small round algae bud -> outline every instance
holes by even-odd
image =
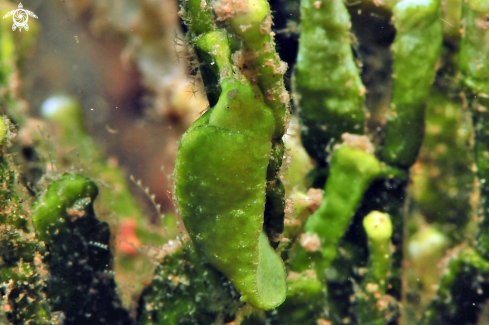
[[[389,240],[391,238],[393,230],[392,229],[392,223],[390,217],[387,213],[383,213],[378,211],[372,211],[365,217],[363,221],[363,225],[369,239],[376,242],[381,241]]]

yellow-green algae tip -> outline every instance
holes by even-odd
[[[372,211],[365,217],[363,221],[363,225],[369,239],[370,240],[376,242],[381,242],[389,240],[391,238],[393,231],[392,223],[389,214],[376,211]]]
[[[3,144],[5,141],[8,135],[9,125],[7,118],[5,116],[1,116],[0,119],[0,144]]]

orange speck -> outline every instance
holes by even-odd
[[[121,224],[120,228],[120,232],[117,238],[117,242],[116,246],[117,250],[122,252],[124,254],[129,256],[133,256],[138,253],[138,249],[141,245],[140,239],[137,236],[135,232],[137,224],[134,219],[124,219]]]

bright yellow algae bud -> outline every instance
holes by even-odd
[[[369,240],[376,242],[382,242],[389,241],[391,237],[393,232],[391,219],[388,214],[377,211],[372,211],[365,217],[363,221],[363,225],[368,236]]]

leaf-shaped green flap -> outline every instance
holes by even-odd
[[[190,128],[183,137],[178,153],[175,171],[176,195],[181,215],[187,229],[196,246],[201,250],[212,265],[227,276],[242,296],[242,300],[259,309],[273,309],[284,301],[286,295],[285,272],[283,262],[270,245],[263,229],[265,202],[266,176],[271,147],[271,139],[275,124],[272,112],[263,102],[260,90],[251,86],[248,81],[230,78],[223,84],[223,91],[217,104],[208,115],[197,121],[198,126]]]

